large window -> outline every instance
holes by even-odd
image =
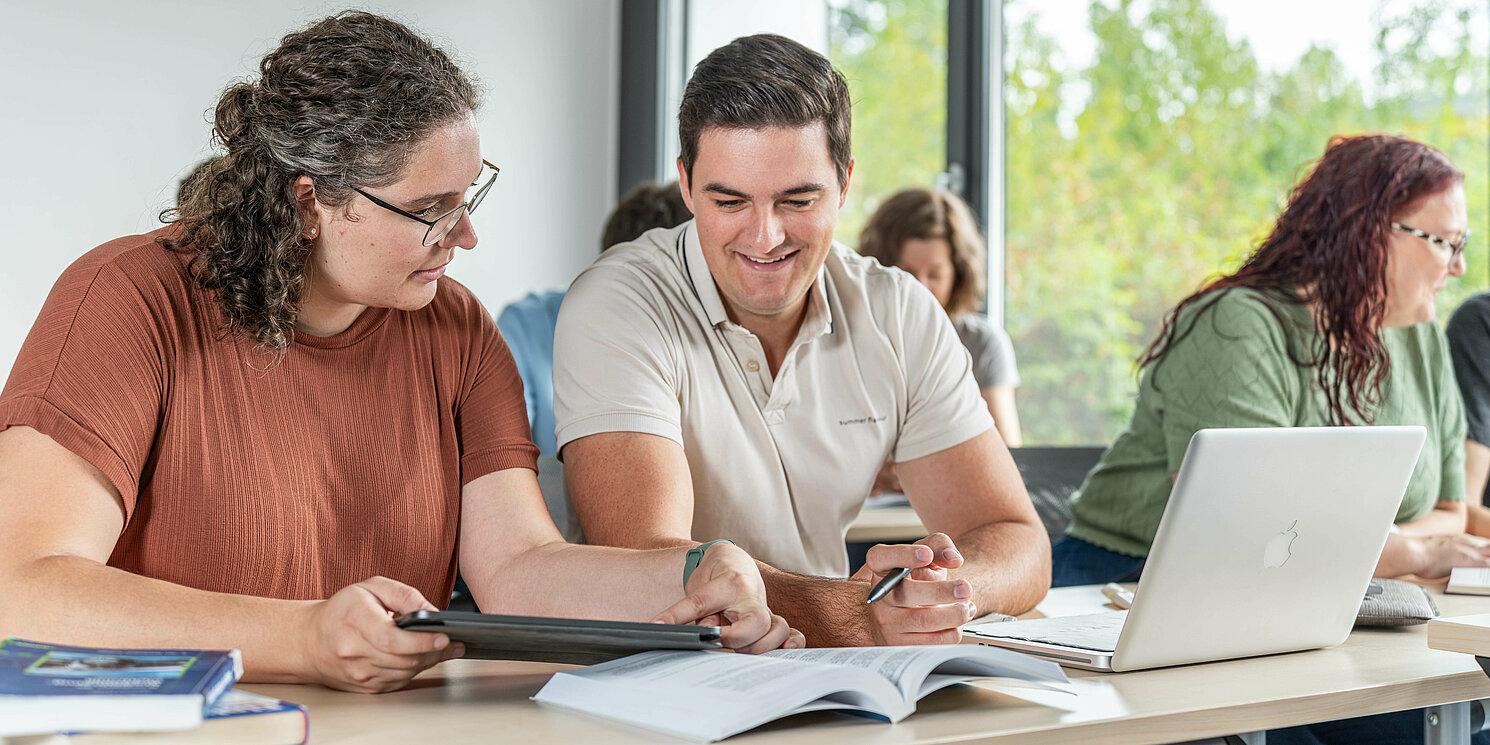
[[[1442,148],[1466,173],[1473,239],[1467,251],[1470,272],[1440,295],[1441,319],[1490,281],[1490,21],[1484,0],[819,0],[766,0],[750,7],[720,0],[659,0],[686,3],[688,65],[737,34],[777,30],[828,54],[849,80],[854,101],[855,177],[837,237],[851,246],[879,201],[906,186],[975,183],[1002,200],[1002,209],[974,203],[995,229],[990,238],[991,316],[1002,317],[1016,347],[1023,383],[1016,397],[1028,445],[1109,443],[1130,418],[1137,381],[1135,359],[1156,334],[1161,315],[1214,274],[1235,268],[1270,227],[1289,188],[1333,134],[1380,131],[1404,134]],[[990,116],[990,163],[970,162],[948,179],[948,69],[988,50],[1002,53],[1002,69],[987,76],[989,102],[956,100],[975,113],[1003,103],[1003,120]],[[949,10],[991,12],[1003,36],[967,45],[968,29],[948,29]],[[666,150],[669,169],[676,140]]]
[[[1436,145],[1466,171],[1472,230],[1478,237],[1490,229],[1490,113],[1485,4],[1481,1],[1384,3],[1374,11],[1356,1],[1305,3],[1250,0],[1008,0],[1005,9],[1006,324],[1017,350],[1024,382],[1017,401],[1029,444],[1106,443],[1128,422],[1136,388],[1134,360],[1154,336],[1163,313],[1216,272],[1235,268],[1268,229],[1301,165],[1319,156],[1332,133],[1397,132]],[[1486,241],[1476,238],[1467,252],[1470,272],[1443,292],[1439,306],[1445,314],[1488,282]]]
[[[856,161],[850,197],[839,217],[839,240],[856,246],[861,228],[883,199],[908,186],[934,186],[946,166],[947,58],[948,0],[830,0],[829,56],[848,80],[853,99],[853,132]]]

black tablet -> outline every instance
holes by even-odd
[[[591,664],[650,650],[667,649],[696,650],[721,648],[720,629],[716,626],[673,625],[560,618],[496,615],[466,612],[421,610],[398,617],[395,624],[407,630],[442,633],[466,645],[465,658],[543,661],[576,664]]]

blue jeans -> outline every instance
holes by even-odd
[[[1108,550],[1068,535],[1059,539],[1052,547],[1052,587],[1058,587],[1078,585],[1103,584],[1110,582],[1133,582],[1139,579],[1146,561],[1144,557],[1133,557]]]

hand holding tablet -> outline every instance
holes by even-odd
[[[413,631],[441,633],[466,645],[465,658],[519,660],[581,664],[592,664],[644,651],[663,649],[716,649],[721,647],[719,627],[483,614],[466,612],[421,610],[401,616],[394,622],[401,628]]]

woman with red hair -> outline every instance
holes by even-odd
[[[1272,232],[1236,272],[1215,279],[1173,309],[1142,358],[1136,412],[1072,500],[1074,522],[1053,548],[1055,586],[1137,580],[1141,572],[1189,439],[1198,429],[1215,427],[1420,424],[1429,432],[1375,574],[1444,577],[1453,566],[1490,566],[1490,541],[1465,534],[1464,417],[1442,331],[1435,325],[1435,297],[1449,279],[1466,273],[1463,248],[1468,236],[1463,173],[1436,149],[1400,136],[1334,137],[1313,169],[1294,189]]]
[[[1429,432],[1375,572],[1377,576],[1444,577],[1454,566],[1490,566],[1490,541],[1466,533],[1464,446],[1466,423],[1444,335],[1435,324],[1435,297],[1449,279],[1466,273],[1463,251],[1469,231],[1462,172],[1439,150],[1400,136],[1334,137],[1310,173],[1297,185],[1271,233],[1236,272],[1216,279],[1174,307],[1139,362],[1141,376],[1135,414],[1072,499],[1074,521],[1053,548],[1053,586],[1138,580],[1190,437],[1201,428],[1217,427],[1419,424]],[[1422,743],[1423,714],[1411,710],[1267,732],[1269,745]],[[1482,731],[1471,741],[1490,742]]]

